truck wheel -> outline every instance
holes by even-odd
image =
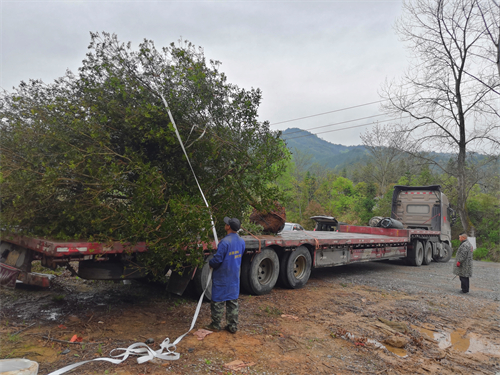
[[[275,285],[279,275],[279,260],[278,256],[274,250],[270,248],[264,248],[261,253],[256,254],[253,260],[249,263],[248,268],[245,272],[248,272],[248,281],[251,292],[256,295],[261,295],[269,293]],[[242,277],[244,276],[242,271]]]
[[[409,265],[416,266],[421,266],[423,260],[424,252],[424,248],[421,241],[415,240],[412,243],[412,249],[408,250],[407,260]]]
[[[249,275],[251,259],[252,254],[244,254],[242,259],[240,275],[240,287],[242,291],[249,294],[253,294],[253,292],[250,286]]]
[[[286,288],[291,288],[291,286],[289,283],[286,273],[287,266],[289,255],[290,257],[291,252],[284,252],[280,258],[279,278],[278,279],[280,286],[282,286]]]
[[[201,296],[207,285],[207,282],[210,271],[210,267],[208,262],[213,258],[213,253],[206,258],[204,266],[202,268],[198,268],[195,274],[194,281],[195,285],[195,289],[198,296]],[[209,285],[205,292],[204,299],[210,301],[212,293],[212,280],[210,279]]]
[[[433,246],[431,241],[426,241],[424,244],[423,259],[422,264],[427,265],[429,265],[432,261]]]
[[[438,258],[434,260],[437,262],[440,262],[445,263],[449,261],[451,259],[453,251],[451,247],[448,243],[443,243],[444,249],[446,254],[442,258]]]
[[[280,279],[288,288],[295,289],[302,288],[307,282],[310,276],[312,263],[312,259],[309,251],[305,246],[301,246],[294,250],[284,255],[280,263]]]

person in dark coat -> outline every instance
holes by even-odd
[[[213,258],[209,261],[209,265],[213,269],[212,282],[211,315],[212,323],[205,328],[218,332],[221,328],[221,324],[225,306],[227,325],[225,329],[232,333],[236,333],[238,326],[238,300],[240,288],[240,271],[242,256],[245,250],[245,241],[236,233],[241,227],[240,221],[236,218],[224,217],[226,236],[220,242],[216,253]]]
[[[453,273],[459,277],[461,282],[461,289],[463,293],[469,293],[469,279],[472,275],[473,261],[473,249],[472,245],[468,240],[467,234],[463,232],[459,237],[461,244],[458,249],[456,255],[456,262],[453,267]]]

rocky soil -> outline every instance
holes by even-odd
[[[399,261],[365,263],[340,267],[314,270],[306,286],[299,290],[289,290],[277,287],[268,295],[260,296],[240,295],[240,330],[235,334],[224,331],[207,335],[201,341],[193,333],[211,321],[209,303],[203,303],[195,328],[176,346],[181,359],[175,361],[153,360],[139,365],[133,356],[117,365],[103,361],[94,361],[73,369],[70,374],[297,374],[500,374],[500,265],[496,263],[475,262],[470,294],[460,294],[459,279],[453,279],[450,263],[432,263],[428,266],[410,267]],[[51,290],[37,290],[19,286],[15,290],[0,289],[1,304],[0,323],[0,358],[27,358],[40,363],[39,374],[44,375],[72,363],[98,358],[109,358],[110,350],[148,341],[152,350],[158,350],[161,342],[168,337],[171,342],[188,330],[198,301],[192,296],[179,297],[165,294],[164,287],[138,283],[128,284],[80,280],[63,273],[55,279]],[[79,342],[70,342],[75,337]]]

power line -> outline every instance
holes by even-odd
[[[270,126],[296,121],[303,119],[310,118],[323,115],[332,113],[339,112],[355,108],[357,108],[373,104],[380,103],[387,100],[378,100],[380,101],[376,101],[358,105],[339,109],[321,113],[302,117],[283,121],[278,122],[270,124]]]
[[[307,129],[302,129],[294,131],[287,133],[287,135],[297,133],[302,131],[306,131],[323,128],[331,126],[335,126],[338,125],[367,119],[376,117],[385,116],[387,115],[385,114],[377,114],[379,115],[375,115],[364,117],[351,120],[348,120],[340,122],[320,126]]]
[[[286,141],[299,138],[311,136],[319,134],[334,132],[338,131],[351,129],[360,127],[373,125],[375,123],[371,122],[373,123],[369,123],[358,125],[352,126],[338,129],[330,130],[316,133],[312,133],[294,137],[290,138],[286,138],[284,137],[282,138]],[[406,117],[399,117],[383,120],[381,122],[391,121],[400,119],[405,118],[410,118],[410,116]],[[308,131],[306,130],[301,130],[304,131]]]
[[[284,138],[287,136],[293,134],[299,133],[303,131],[307,131],[315,129],[326,128],[324,127],[334,126],[351,122],[353,122],[370,118],[381,117],[379,116],[384,116],[387,114],[377,114],[379,115],[365,116],[367,117],[357,118],[352,120],[348,120],[340,122],[320,126],[307,129],[302,129],[290,132],[289,132],[282,138],[288,140],[313,135],[326,133],[340,130],[344,130],[363,126],[367,126],[371,124],[360,125],[338,129],[327,131],[314,133],[297,137],[289,138]],[[406,117],[398,117],[390,119],[381,120],[380,122],[383,122],[397,120],[405,118],[411,118],[411,116]],[[476,94],[472,93],[463,96],[471,96]],[[491,101],[495,101],[497,99],[492,99]],[[489,102],[490,100],[485,100],[485,102]],[[426,113],[431,113],[430,111]],[[364,105],[359,105],[362,106]]]
[[[375,104],[389,101],[389,99],[385,99],[381,100],[375,101],[358,105],[342,108],[334,110],[316,114],[311,115],[292,119],[282,121],[269,124],[269,126],[272,126],[285,123],[292,122],[300,120],[319,116],[327,114],[339,112],[347,110]],[[476,82],[472,79],[469,80],[465,79],[461,82],[465,84],[471,82]],[[466,97],[475,95],[475,93],[468,94],[462,95],[462,97]],[[412,94],[402,95],[403,98]]]

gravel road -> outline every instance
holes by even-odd
[[[426,292],[430,295],[451,295],[460,294],[460,281],[458,277],[453,279],[452,269],[453,259],[447,263],[439,263],[433,262],[428,266],[415,267],[407,266],[403,260],[383,262],[367,262],[338,267],[313,270],[310,280],[319,279],[336,283],[346,283],[359,284],[381,288],[390,291],[398,291],[410,294]],[[487,262],[474,261],[473,276],[470,280],[470,292],[467,297],[474,300],[500,301],[500,264]]]

